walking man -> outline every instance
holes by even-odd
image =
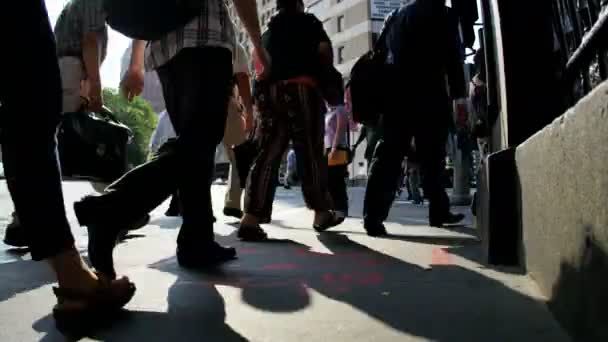
[[[386,63],[394,67],[399,80],[390,89],[396,92],[388,98],[402,98],[390,112],[383,116],[382,128],[383,136],[375,150],[364,202],[364,226],[369,236],[382,236],[387,234],[383,223],[387,218],[394,198],[402,161],[408,151],[412,137],[415,137],[417,154],[423,175],[423,190],[429,201],[429,222],[431,226],[440,227],[444,224],[456,223],[465,217],[450,213],[449,199],[442,185],[441,178],[448,129],[451,118],[450,97],[455,99],[464,97],[464,75],[457,27],[450,24],[445,0],[412,0],[407,2],[386,20],[393,22],[387,28],[386,42],[388,50]],[[445,79],[447,75],[451,91],[448,95]]]
[[[178,189],[182,207],[183,222],[177,240],[177,259],[180,266],[197,268],[215,265],[235,258],[237,252],[232,248],[222,247],[214,241],[213,226],[214,222],[210,188],[214,171],[215,152],[224,135],[228,104],[233,88],[232,77],[233,73],[232,54],[235,49],[235,32],[224,0],[207,0],[202,3],[200,14],[186,24],[156,41],[134,41],[131,62],[122,84],[123,93],[130,99],[142,92],[144,79],[144,68],[157,71],[162,85],[164,98],[177,138],[164,145],[160,154],[150,161],[132,170],[108,188],[106,193],[98,197],[88,197],[75,204],[75,211],[81,225],[87,226],[89,230],[89,255],[92,263],[100,271],[111,277],[115,275],[112,253],[120,227],[132,221],[137,217],[154,209]],[[254,0],[233,0],[236,10],[262,60],[265,70],[269,70],[269,65],[262,47],[256,4]]]

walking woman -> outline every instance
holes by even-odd
[[[302,0],[277,0],[278,13],[270,21],[262,39],[265,50],[269,53],[273,68],[266,74],[266,78],[257,84],[261,89],[256,100],[260,116],[260,150],[248,178],[245,211],[238,234],[239,238],[245,241],[264,241],[268,236],[259,226],[260,218],[268,217],[275,193],[274,178],[278,171],[282,157],[290,139],[292,140],[301,176],[303,196],[309,209],[315,210],[313,228],[319,232],[336,225],[341,221],[332,213],[333,206],[327,184],[327,162],[324,156],[324,147],[323,134],[324,129],[323,100],[318,89],[320,72],[333,63],[333,57],[331,43],[321,23],[314,15],[304,13],[304,6]]]
[[[325,117],[325,146],[327,154],[328,167],[329,191],[333,201],[335,209],[335,213],[339,220],[343,221],[348,215],[348,199],[346,179],[348,172],[347,168],[350,161],[350,148],[348,140],[348,122],[349,118],[344,105],[330,106],[329,110]]]

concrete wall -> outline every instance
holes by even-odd
[[[558,319],[577,341],[608,341],[608,82],[606,82],[564,115],[518,147],[516,153],[516,160],[521,192],[523,243],[526,267],[548,298],[550,307]]]

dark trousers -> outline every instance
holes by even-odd
[[[270,217],[272,205],[276,189],[276,181],[281,160],[291,138],[293,142],[298,168],[303,172],[299,175],[302,182],[302,191],[308,208],[317,211],[323,211],[332,209],[331,198],[327,189],[327,164],[324,154],[324,143],[323,139],[324,125],[324,119],[321,113],[321,99],[316,90],[305,85],[293,84],[271,86],[268,90],[268,100],[257,105],[260,111],[260,126],[258,132],[259,136],[260,150],[249,175],[247,187],[247,195],[245,199],[245,212],[259,218]]]
[[[33,260],[42,260],[56,255],[72,247],[74,242],[66,216],[62,192],[60,171],[56,151],[56,132],[62,110],[62,91],[54,37],[50,26],[44,1],[38,1],[22,1],[0,4],[0,33],[4,47],[10,47],[11,52],[6,51],[0,54],[0,64],[3,68],[0,84],[0,120],[2,155],[7,183],[17,213],[30,241]],[[19,34],[14,34],[15,27],[19,27]]]
[[[157,70],[163,89],[163,93],[169,115],[178,137],[164,144],[157,156],[150,161],[132,170],[108,188],[108,193],[102,196],[111,202],[112,211],[119,211],[124,217],[135,219],[154,209],[178,190],[182,206],[183,224],[178,237],[178,245],[198,245],[202,242],[213,240],[213,215],[210,188],[214,171],[214,164],[216,148],[223,138],[227,112],[227,106],[231,91],[232,61],[230,50],[222,48],[207,47],[184,49],[170,61]]]
[[[423,190],[429,201],[429,218],[431,222],[440,222],[449,213],[449,200],[441,181],[442,169],[445,156],[445,149],[447,137],[446,113],[444,108],[426,107],[422,105],[409,110],[407,114],[396,112],[391,115],[384,116],[383,129],[383,137],[376,148],[368,181],[364,202],[364,219],[366,223],[380,223],[386,220],[394,199],[404,158],[408,152],[412,136],[414,136],[416,144],[416,155],[423,174]]]
[[[179,191],[175,191],[172,196],[171,199],[169,207],[167,210],[167,214],[181,216],[181,204],[179,196]]]
[[[345,179],[347,175],[347,165],[339,165],[335,166],[328,166],[328,187],[334,206],[334,210],[345,212],[343,213],[348,214],[348,202],[347,185]]]

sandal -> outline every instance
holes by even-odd
[[[238,231],[237,235],[240,240],[248,242],[262,242],[268,240],[267,234],[259,225],[251,226],[241,225]]]
[[[345,218],[343,217],[337,217],[335,213],[332,211],[328,211],[329,214],[321,223],[317,224],[313,224],[313,229],[318,232],[323,232],[330,228],[334,227],[344,222]]]
[[[117,293],[115,283],[100,275],[97,287],[92,293],[85,293],[79,290],[54,287],[53,290],[58,302],[53,309],[53,316],[58,330],[65,335],[70,335],[83,336],[100,326],[102,322],[112,318],[114,314],[127,304],[133,297],[136,289],[135,285],[127,280],[127,286],[126,291],[120,291],[123,293]]]

